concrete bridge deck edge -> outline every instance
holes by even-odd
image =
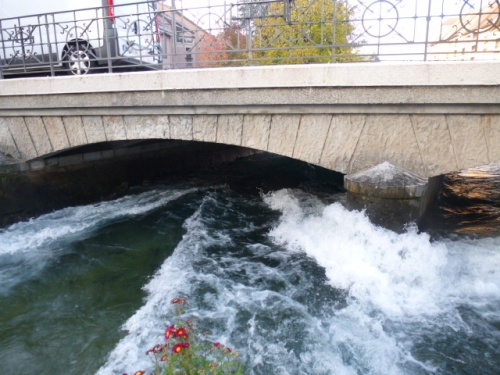
[[[100,74],[76,77],[32,78],[0,80],[0,96],[23,95],[27,93],[32,95],[99,92],[116,92],[162,90],[186,90],[271,87],[276,88],[299,87],[386,87],[427,86],[500,85],[500,62],[406,62],[402,63],[364,63],[292,65],[176,70],[127,73]]]

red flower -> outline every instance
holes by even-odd
[[[142,371],[138,371],[133,374],[135,375],[144,375],[145,373],[145,371],[144,371],[140,370]]]
[[[214,342],[213,345],[214,347],[218,347],[223,346],[220,342]]]
[[[163,345],[157,344],[152,348],[147,351],[146,354],[152,353],[156,354],[160,353],[164,350],[165,346]]]
[[[224,351],[225,354],[231,353],[233,351],[229,348],[226,348]]]
[[[160,359],[161,362],[163,362],[167,360],[168,356],[166,353],[165,355],[163,355]]]
[[[172,304],[176,304],[180,303],[181,304],[185,304],[186,302],[186,300],[182,298],[176,298],[171,301]]]
[[[185,328],[181,327],[182,328],[179,328],[173,332],[174,336],[178,338],[183,338],[187,339],[189,336]]]
[[[175,334],[175,325],[172,325],[168,327],[165,331],[165,339],[168,340],[172,334]]]
[[[172,353],[176,354],[181,353],[183,349],[190,347],[190,344],[188,343],[177,343],[172,349]]]

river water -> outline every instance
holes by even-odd
[[[260,155],[213,174],[198,174],[138,187],[123,197],[86,206],[68,207],[0,230],[0,368],[4,374],[89,374],[108,375],[153,368],[144,351],[162,340],[163,331],[173,318],[171,299],[182,296],[188,300],[187,313],[211,332],[210,337],[240,351],[247,374],[497,374],[500,367],[500,291],[499,168],[490,167],[448,176],[441,196],[432,211],[434,225],[420,233],[415,224],[402,222],[400,231],[390,230],[370,219],[366,213],[350,209],[338,175],[286,159]]]

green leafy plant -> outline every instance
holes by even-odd
[[[242,365],[239,361],[239,353],[224,345],[218,342],[210,342],[207,337],[208,333],[201,333],[196,330],[191,319],[185,320],[180,319],[184,312],[186,300],[182,298],[176,298],[171,302],[175,307],[177,318],[175,323],[166,328],[164,335],[165,342],[161,344],[157,344],[145,353],[152,358],[155,367],[150,374],[157,375],[193,375],[197,374],[216,375],[224,375],[228,374],[237,375],[243,374],[243,369]],[[134,373],[134,375],[146,375],[145,371],[141,370]]]
[[[354,26],[351,20],[354,14],[354,9],[346,1],[334,0],[294,0],[290,5],[289,20],[284,17],[286,2],[274,2],[265,8],[265,17],[256,18],[253,24],[254,29],[252,45],[254,49],[253,58],[255,64],[292,64],[342,62],[360,61],[360,57],[355,55],[355,48],[350,42],[354,35]]]

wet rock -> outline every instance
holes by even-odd
[[[385,162],[366,170],[350,175],[344,176],[344,187],[351,193],[367,196],[390,199],[414,199],[422,197],[425,193],[428,180],[411,172],[388,162]]]

